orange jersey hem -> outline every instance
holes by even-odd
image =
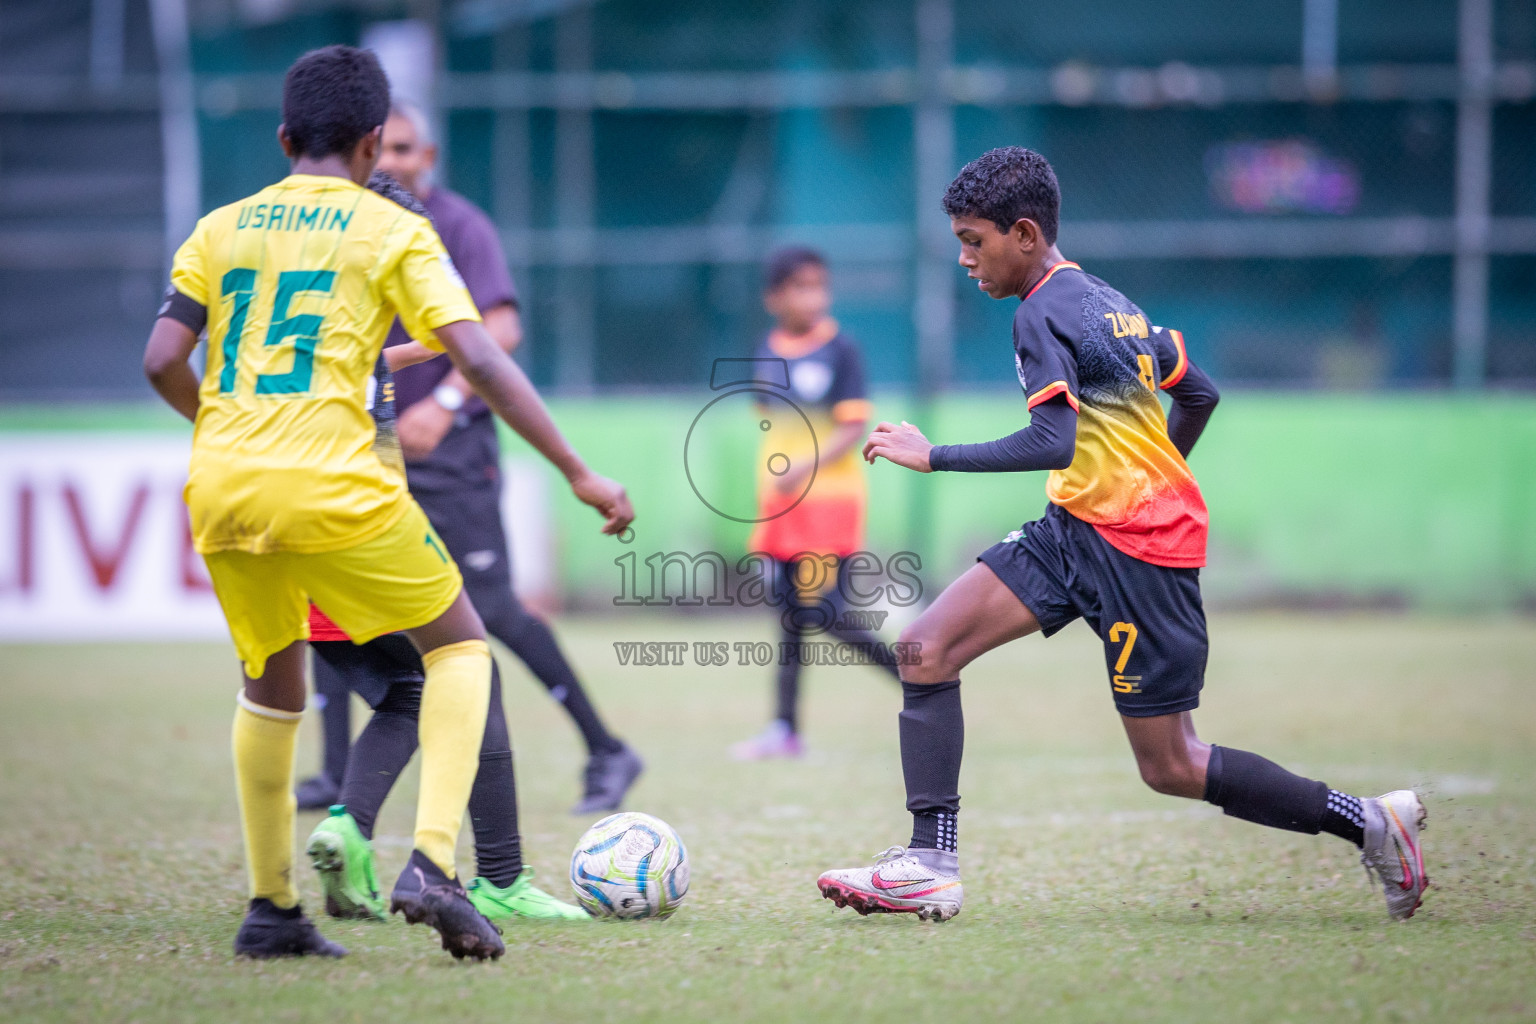
[[[780,561],[788,561],[808,551],[845,557],[863,548],[865,500],[861,494],[810,500],[775,516],[773,503],[766,503],[760,514],[773,517],[758,523],[749,540],[749,550],[766,554]]]
[[[1136,538],[1150,535],[1126,534],[1106,526],[1090,523],[1104,540],[1123,553],[1143,562],[1168,568],[1203,568],[1207,562],[1204,552],[1204,529],[1199,530],[1201,553],[1197,555],[1182,555],[1161,550],[1162,544],[1137,543]],[[1162,540],[1162,534],[1169,532],[1165,530],[1149,536]]]

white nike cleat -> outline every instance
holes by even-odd
[[[953,873],[932,869],[905,847],[893,846],[880,855],[873,867],[834,870],[823,873],[816,882],[822,894],[839,908],[850,906],[863,916],[872,913],[914,913],[924,920],[948,920],[960,912],[963,901],[963,889],[957,868]]]
[[[1422,896],[1429,883],[1424,867],[1420,836],[1427,818],[1427,813],[1417,794],[1410,790],[1399,790],[1374,798],[1361,799],[1365,817],[1364,838],[1361,860],[1368,874],[1374,873],[1383,886],[1389,915],[1400,920],[1411,918],[1422,902]]]

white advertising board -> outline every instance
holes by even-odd
[[[136,639],[220,639],[228,636],[201,558],[192,549],[182,496],[191,439],[177,435],[89,433],[0,433],[0,642]],[[514,564],[518,589],[529,596],[548,592],[550,585],[550,535],[546,480],[535,464],[509,459],[503,515],[514,544]]]

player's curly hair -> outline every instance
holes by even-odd
[[[1003,232],[1009,231],[1018,219],[1027,218],[1038,223],[1047,244],[1055,244],[1059,225],[1060,191],[1056,176],[1049,162],[1041,154],[1023,147],[1011,146],[992,149],[964,166],[947,188],[942,201],[943,210],[951,217],[979,217],[992,221]]]
[[[315,158],[350,152],[364,136],[384,123],[389,113],[390,93],[388,80],[374,53],[343,45],[333,45],[305,53],[289,68],[284,81],[282,103],[283,126],[297,153]]]
[[[405,208],[431,221],[432,217],[422,202],[387,172],[375,170],[366,184],[369,189]]]

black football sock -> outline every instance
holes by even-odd
[[[491,694],[478,771],[469,799],[468,808],[474,835],[478,874],[497,887],[504,888],[512,884],[523,870],[513,762],[498,670],[493,665]]]
[[[913,835],[908,846],[913,849],[934,849],[951,853],[957,853],[957,814],[945,811],[914,813]]]
[[[413,755],[418,745],[418,723],[423,683],[420,679],[393,683],[352,748],[338,801],[346,806],[365,838],[371,839],[378,812],[393,786]]]
[[[1227,815],[1271,827],[1315,835],[1322,830],[1329,792],[1325,783],[1299,776],[1262,757],[1245,751],[1212,745],[1208,764],[1204,800],[1222,808]]]
[[[1360,798],[1330,788],[1327,795],[1327,804],[1320,824],[1321,830],[1347,840],[1359,847],[1363,847],[1365,818]]]
[[[959,808],[958,781],[964,745],[964,725],[960,694],[960,680],[932,684],[902,683],[904,706],[899,718],[901,756],[907,795],[907,807],[915,819],[911,847],[956,852],[956,818]]]
[[[590,754],[619,752],[624,745],[609,733],[546,623],[528,612],[514,596],[510,604],[504,602],[500,613],[485,616],[485,627],[522,661],[565,709],[579,729]]]
[[[798,705],[801,662],[797,654],[798,648],[785,648],[782,644],[797,644],[801,639],[799,631],[784,626],[781,618],[781,646],[776,682],[776,719],[784,722],[791,734],[798,734]]]
[[[324,741],[322,773],[338,786],[345,776],[351,740],[350,691],[345,676],[329,665],[324,659],[317,656],[313,660],[314,691],[323,699],[321,714]]]

